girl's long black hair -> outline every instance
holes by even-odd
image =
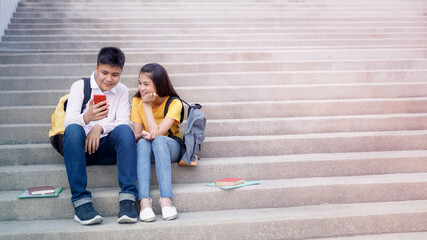
[[[151,63],[144,65],[141,69],[139,75],[143,73],[147,75],[153,82],[154,83],[159,97],[172,96],[174,96],[179,97],[179,96],[176,92],[171,82],[167,72],[165,68],[159,64],[157,63]],[[141,97],[141,95],[139,91],[138,90],[134,97]]]

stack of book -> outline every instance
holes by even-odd
[[[218,187],[225,190],[230,189],[238,188],[240,187],[252,185],[256,185],[262,183],[259,181],[244,181],[243,178],[223,178],[225,179],[218,180],[212,183],[208,183],[205,185],[213,187]]]
[[[41,186],[37,187],[31,187],[25,190],[16,197],[20,199],[25,198],[30,198],[49,197],[56,197],[59,195],[63,188],[59,187],[60,188],[55,188],[51,186]]]

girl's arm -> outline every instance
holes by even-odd
[[[153,115],[151,104],[147,103],[144,102],[144,107],[145,115],[147,123],[147,130],[151,135],[153,140],[156,136],[160,136],[166,134],[170,128],[171,128],[175,120],[171,118],[164,118],[158,125],[156,122]]]
[[[133,123],[133,129],[135,137],[135,141],[138,142],[143,136],[142,132],[144,128],[143,129],[143,124]]]

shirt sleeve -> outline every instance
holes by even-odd
[[[103,128],[103,134],[108,134],[116,127],[120,125],[130,125],[129,117],[130,113],[129,97],[129,93],[127,87],[121,94],[119,98],[119,102],[117,108],[115,117],[113,122],[104,125]]]
[[[80,113],[82,104],[84,99],[84,95],[83,91],[84,85],[84,80],[80,80],[72,84],[69,97],[68,98],[67,105],[67,109],[65,114],[64,125],[65,129],[68,125],[75,123],[80,125],[84,127],[85,125],[83,117],[83,113]]]
[[[140,110],[140,98],[134,97],[132,101],[132,108],[130,118],[131,121],[138,124],[143,124],[143,121],[141,117]]]
[[[179,124],[180,122],[181,115],[182,105],[181,101],[177,99],[174,99],[169,106],[168,112],[167,113],[165,117],[168,118],[174,119],[175,120],[175,124]]]

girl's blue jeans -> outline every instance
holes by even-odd
[[[137,146],[137,177],[139,197],[138,200],[150,197],[151,167],[151,163],[155,163],[155,168],[160,190],[160,196],[163,198],[173,197],[171,185],[171,163],[178,161],[180,157],[181,145],[172,138],[164,136],[157,136],[154,140],[150,141],[143,138],[138,141]]]
[[[88,202],[92,202],[91,192],[86,189],[87,183],[87,177],[86,166],[91,165],[107,165],[117,163],[118,173],[118,180],[121,190],[119,194],[119,201],[124,200],[130,200],[135,201],[137,196],[136,177],[136,148],[135,137],[132,129],[126,125],[119,125],[105,137],[101,138],[98,150],[92,155],[85,153],[85,147],[86,135],[83,127],[77,124],[70,124],[64,132],[63,141],[64,159],[72,196],[71,200],[75,208]]]

